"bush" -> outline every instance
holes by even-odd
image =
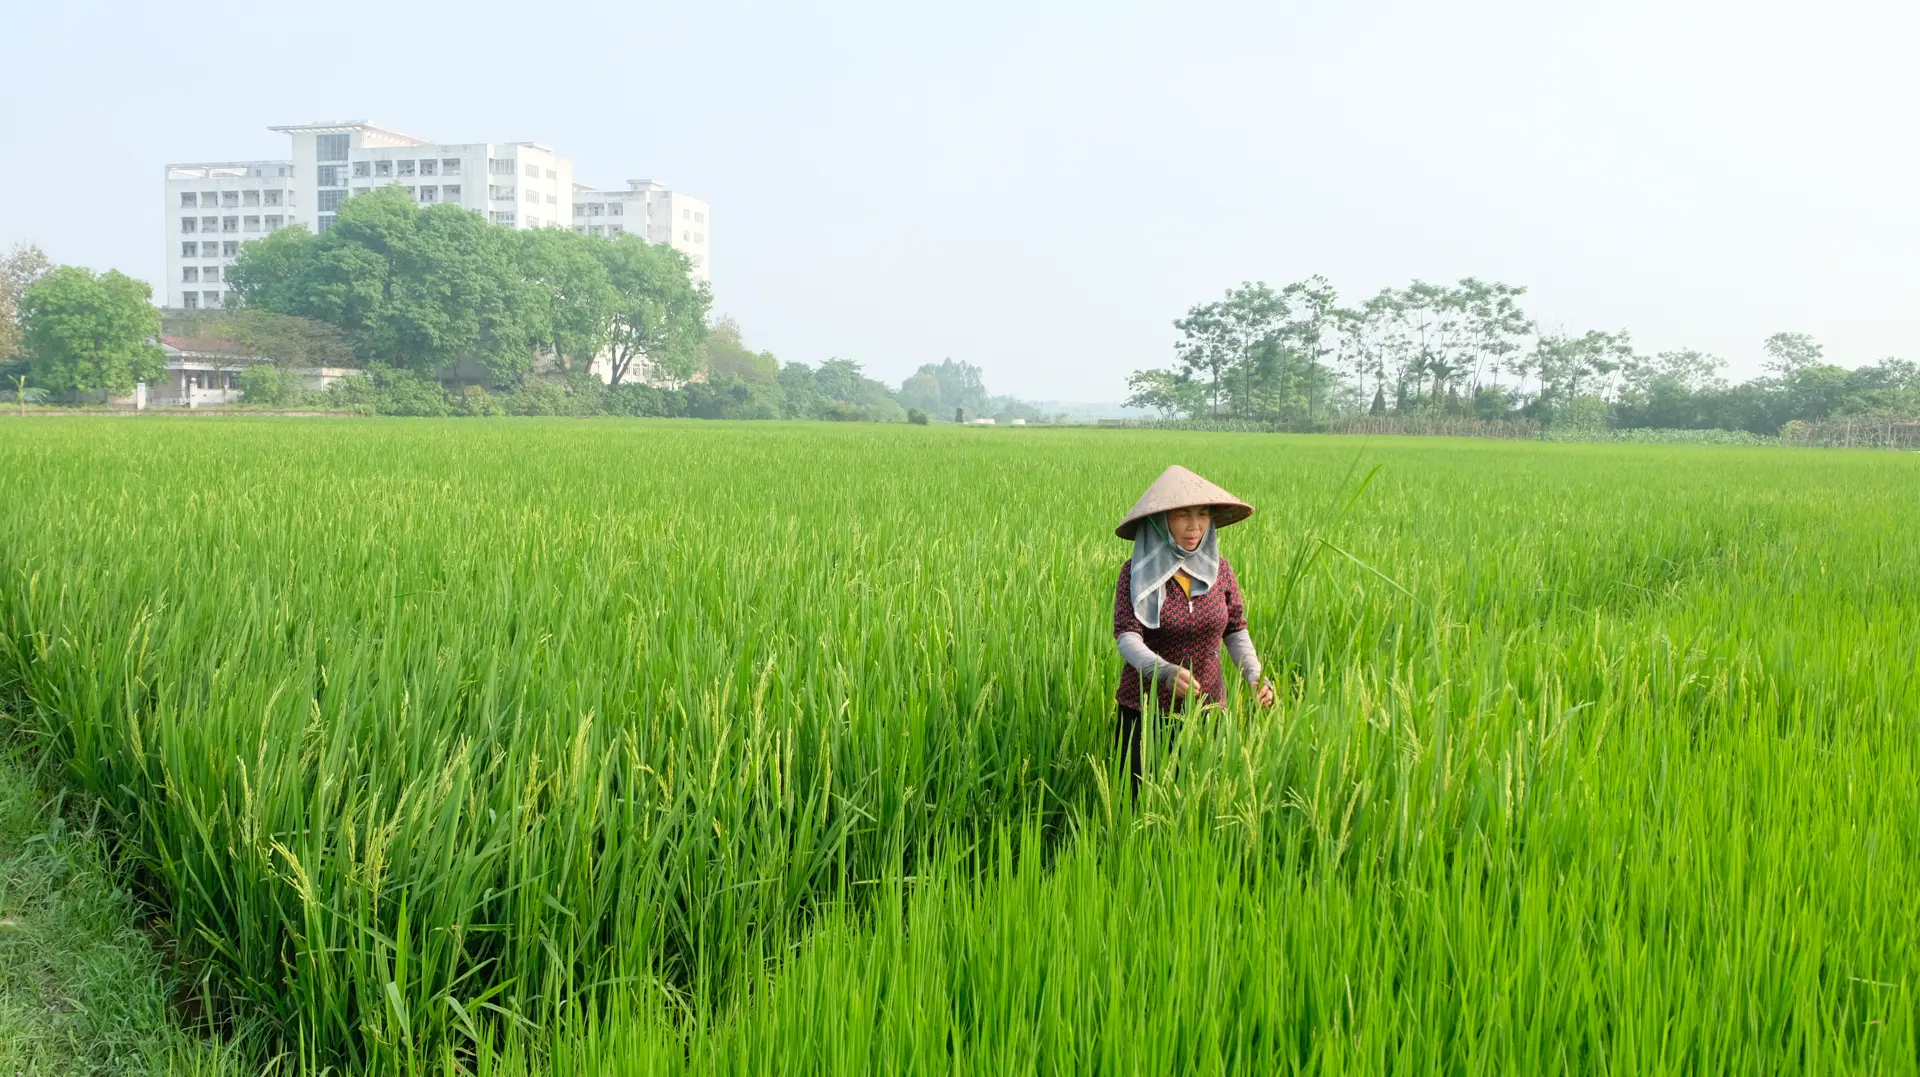
[[[929,425],[929,416],[924,410],[917,408],[909,408],[907,411],[907,420],[910,424],[919,425]]]
[[[603,410],[609,414],[636,417],[671,417],[685,414],[685,398],[683,393],[635,383],[625,383],[608,389],[602,397]]]
[[[495,395],[480,386],[467,386],[462,392],[460,414],[475,417],[488,417],[505,415],[505,409]]]
[[[281,371],[270,363],[260,363],[248,367],[241,372],[238,378],[239,385],[243,392],[242,401],[248,404],[275,405],[283,403],[287,395],[287,386]]]

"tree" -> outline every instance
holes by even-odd
[[[493,380],[501,383],[531,368],[535,348],[555,341],[552,296],[526,277],[516,235],[452,204],[419,207],[401,188],[391,186],[346,200],[327,234],[312,238],[294,230],[245,245],[231,273],[236,297],[246,307],[321,319],[343,330],[360,359],[432,377],[471,359]]]
[[[1155,410],[1163,419],[1179,415],[1196,416],[1208,407],[1204,390],[1183,372],[1161,369],[1150,369],[1136,372],[1128,377],[1129,398],[1124,402],[1127,407]]]
[[[1779,332],[1768,338],[1763,344],[1763,348],[1768,357],[1767,369],[1784,377],[1820,363],[1824,349],[1808,334],[1801,333]]]
[[[910,409],[917,409],[936,414],[945,412],[940,382],[928,367],[923,366],[920,371],[904,380],[897,398],[902,405]]]
[[[202,310],[170,316],[162,320],[165,334],[189,351],[231,355],[237,365],[262,360],[281,369],[309,369],[349,367],[353,362],[353,351],[345,335],[338,328],[316,319],[280,314],[265,310],[243,307],[234,309]]]
[[[617,296],[605,267],[595,255],[593,246],[602,241],[569,230],[544,228],[512,233],[519,240],[518,260],[522,278],[532,286],[532,301],[541,309],[532,324],[547,327],[537,346],[553,357],[561,371],[584,370],[607,345]]]
[[[1229,375],[1241,374],[1243,397],[1250,386],[1249,362],[1257,346],[1269,340],[1278,332],[1279,324],[1286,314],[1286,300],[1260,281],[1229,290],[1221,301],[1193,306],[1184,317],[1174,323],[1184,336],[1175,346],[1178,367],[1188,380],[1199,384],[1214,416],[1222,415],[1222,403],[1230,397]]]
[[[8,256],[0,260],[0,367],[9,366],[22,349],[22,332],[19,321],[22,300],[26,289],[50,272],[51,264],[42,250],[34,245],[21,243],[16,245]]]
[[[151,304],[151,286],[111,270],[99,275],[79,266],[60,266],[25,288],[19,307],[22,334],[34,381],[55,392],[106,392],[118,395],[132,392],[138,382],[157,379],[165,369],[164,353],[156,342],[160,329],[160,314]]]
[[[777,384],[780,364],[771,352],[755,353],[744,346],[738,322],[729,317],[722,317],[714,323],[701,349],[702,366],[708,373],[709,379],[736,378],[746,383],[771,386]]]
[[[693,282],[686,256],[668,246],[650,244],[636,235],[624,234],[593,246],[617,295],[610,326],[611,384],[620,385],[638,362],[648,377],[681,384],[696,374],[701,357],[699,348],[708,334],[706,319],[712,300],[706,284]]]

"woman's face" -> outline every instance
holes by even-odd
[[[1195,550],[1204,539],[1211,521],[1211,509],[1207,506],[1194,506],[1174,509],[1166,514],[1167,527],[1173,539],[1184,550]]]

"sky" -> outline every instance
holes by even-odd
[[[1719,0],[1070,3],[495,3],[169,4],[0,1],[0,46],[16,96],[0,114],[0,246],[35,241],[54,259],[158,280],[164,264],[163,164],[286,156],[286,140],[268,125],[357,118],[440,142],[539,140],[573,160],[577,180],[604,187],[649,177],[710,201],[714,311],[737,319],[749,346],[808,363],[845,356],[890,383],[947,356],[979,364],[992,391],[1041,400],[1118,401],[1130,371],[1171,362],[1175,317],[1244,281],[1326,276],[1351,302],[1407,281],[1479,278],[1527,286],[1527,309],[1548,329],[1628,329],[1642,352],[1692,346],[1725,357],[1735,377],[1758,372],[1763,338],[1779,330],[1813,333],[1842,366],[1920,355],[1920,62],[1920,4]]]

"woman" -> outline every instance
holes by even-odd
[[[1118,690],[1119,730],[1136,792],[1142,769],[1142,677],[1153,681],[1159,714],[1171,713],[1179,705],[1225,702],[1225,687],[1219,655],[1223,644],[1262,707],[1273,704],[1274,688],[1261,679],[1261,666],[1247,629],[1241,592],[1228,562],[1218,551],[1217,530],[1248,518],[1254,507],[1177,464],[1168,468],[1139,499],[1115,531],[1120,538],[1135,541],[1133,556],[1120,570],[1115,596],[1114,629],[1117,646],[1126,664]]]

